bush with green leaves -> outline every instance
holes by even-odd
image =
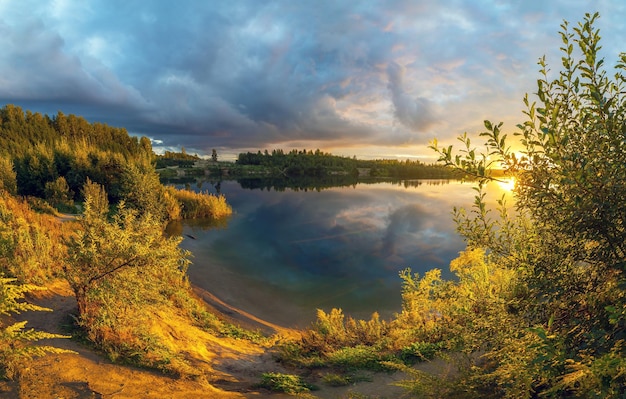
[[[45,188],[44,192],[47,202],[60,211],[74,213],[76,210],[73,199],[74,194],[71,191],[65,178],[61,176],[56,179],[56,180],[45,183]]]
[[[277,392],[282,392],[295,395],[306,393],[312,390],[314,387],[306,382],[300,377],[296,375],[270,372],[271,373],[263,373],[261,377],[261,382],[259,385],[264,388]]]
[[[17,278],[20,283],[29,283],[42,284],[61,274],[66,253],[61,241],[68,234],[71,227],[60,222],[49,215],[43,215],[36,212],[29,203],[12,196],[0,190],[0,271],[11,277]]]
[[[96,344],[114,359],[129,361],[177,373],[171,364],[185,368],[168,349],[146,330],[153,310],[159,307],[174,307],[178,304],[185,305],[190,291],[186,270],[189,263],[188,252],[178,247],[181,237],[166,237],[163,233],[161,221],[148,212],[141,215],[134,209],[127,209],[122,202],[110,218],[107,196],[102,186],[88,181],[84,189],[85,199],[84,213],[79,219],[79,228],[68,242],[68,260],[65,267],[65,276],[75,294],[78,306],[78,322],[85,332],[88,339]]]
[[[168,196],[174,201],[179,204],[179,211],[177,216],[170,216],[171,220],[182,219],[190,219],[209,218],[215,220],[221,219],[232,214],[232,209],[223,195],[213,195],[207,192],[196,192],[188,190],[178,189],[174,187],[168,186],[163,195]]]
[[[624,274],[626,267],[626,133],[626,54],[622,53],[612,75],[606,72],[600,53],[600,33],[594,26],[598,14],[588,15],[572,30],[567,22],[562,23],[562,69],[555,73],[551,72],[544,57],[539,60],[540,72],[535,103],[526,96],[524,100],[526,121],[519,125],[514,145],[502,129],[502,125],[485,121],[485,151],[474,148],[467,133],[459,138],[463,145],[461,152],[455,154],[452,147],[440,148],[435,141],[431,147],[440,154],[440,161],[476,177],[478,194],[472,214],[458,209],[456,216],[459,230],[470,248],[485,248],[489,261],[513,271],[515,283],[506,302],[507,315],[517,327],[501,340],[484,347],[487,364],[472,376],[474,385],[500,396],[521,398],[539,395],[546,397],[624,397],[626,382],[626,305],[626,281]],[[515,194],[516,216],[507,215],[504,205],[499,216],[490,214],[485,203],[484,188],[489,181],[497,179],[490,171],[496,166],[516,179]],[[521,153],[514,152],[516,144],[520,146]]]

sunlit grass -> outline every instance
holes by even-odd
[[[167,192],[175,198],[180,204],[180,214],[183,219],[208,218],[216,220],[232,214],[232,209],[223,195],[216,196],[208,193],[199,193],[187,190],[180,190],[173,187],[168,187]]]

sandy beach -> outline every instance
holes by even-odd
[[[244,323],[248,323],[252,326],[263,330],[268,326],[290,329],[306,327],[315,320],[316,313],[314,309],[304,309],[293,303],[286,303],[277,296],[273,296],[273,288],[240,276],[228,270],[227,266],[214,263],[204,263],[196,258],[188,270],[189,278],[197,294],[218,311]]]

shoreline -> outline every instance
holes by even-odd
[[[293,335],[298,333],[297,329],[285,327],[272,323],[225,302],[212,293],[192,282],[191,286],[194,293],[196,295],[219,317],[224,319],[228,322],[253,331],[260,331],[266,334],[271,335],[279,334],[282,335]]]
[[[192,286],[197,295],[202,298],[212,307],[237,321],[263,329],[293,331],[307,327],[316,320],[316,309],[308,310],[292,302],[285,301],[283,296],[277,295],[274,288],[248,277],[239,275],[230,270],[227,265],[197,256],[187,271],[187,275]],[[194,254],[198,254],[197,241],[187,240],[187,245],[182,246]]]

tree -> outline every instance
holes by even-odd
[[[142,136],[140,139],[139,144],[140,148],[148,155],[151,157],[153,153],[153,151],[151,141],[148,137]]]
[[[51,149],[42,143],[39,144],[27,150],[22,157],[14,159],[14,164],[16,175],[18,191],[21,195],[33,195],[42,198],[44,195],[45,183],[54,180],[58,177],[54,166],[54,155]]]
[[[526,120],[515,134],[523,150],[521,157],[515,154],[501,124],[485,121],[486,151],[482,153],[473,147],[467,133],[460,137],[464,149],[455,155],[452,147],[440,148],[435,141],[431,147],[440,154],[440,161],[476,178],[478,195],[471,215],[460,209],[456,214],[459,230],[465,237],[470,248],[486,248],[491,261],[506,265],[516,272],[515,296],[509,300],[509,311],[522,328],[530,326],[536,342],[524,348],[512,344],[519,352],[515,355],[510,348],[492,348],[488,355],[496,365],[490,376],[508,396],[526,397],[532,393],[549,396],[618,397],[624,394],[626,359],[626,347],[622,344],[626,338],[626,278],[626,208],[623,200],[626,196],[626,109],[625,86],[626,54],[621,53],[613,78],[609,78],[600,55],[600,34],[593,26],[598,13],[586,17],[572,32],[567,21],[561,25],[562,51],[562,68],[555,77],[551,76],[544,56],[539,62],[541,76],[538,80],[537,103],[524,98]],[[497,165],[516,179],[515,195],[517,218],[510,217],[503,206],[499,217],[493,218],[486,205],[484,186],[494,178],[490,170]]]
[[[118,211],[109,222],[107,218],[108,203],[104,189],[95,183],[87,183],[84,190],[86,196],[84,213],[80,219],[81,228],[68,244],[68,261],[65,267],[65,275],[77,299],[79,315],[83,316],[89,311],[90,301],[90,297],[97,288],[106,289],[106,283],[124,270],[133,269],[147,278],[157,278],[156,276],[172,269],[180,270],[182,279],[188,263],[188,253],[178,247],[181,238],[166,238],[163,234],[161,221],[149,213],[138,214],[137,210],[126,208],[123,202],[119,204]]]
[[[156,218],[162,221],[166,220],[167,214],[166,205],[163,201],[164,186],[160,183],[159,176],[150,164],[137,162],[132,164],[127,164],[124,169],[121,178],[121,196],[127,206],[136,210],[142,213],[149,213]]]
[[[65,177],[61,176],[54,181],[46,183],[44,193],[46,198],[50,204],[60,210],[73,210],[74,206],[73,199],[73,194],[70,189],[66,180]]]
[[[216,150],[214,149],[212,149],[212,153],[211,157],[213,162],[217,162],[218,160],[218,155]]]
[[[11,160],[7,158],[0,156],[0,191],[4,190],[8,192],[9,194],[14,195],[17,193],[17,185],[16,174],[13,168],[13,164]]]

